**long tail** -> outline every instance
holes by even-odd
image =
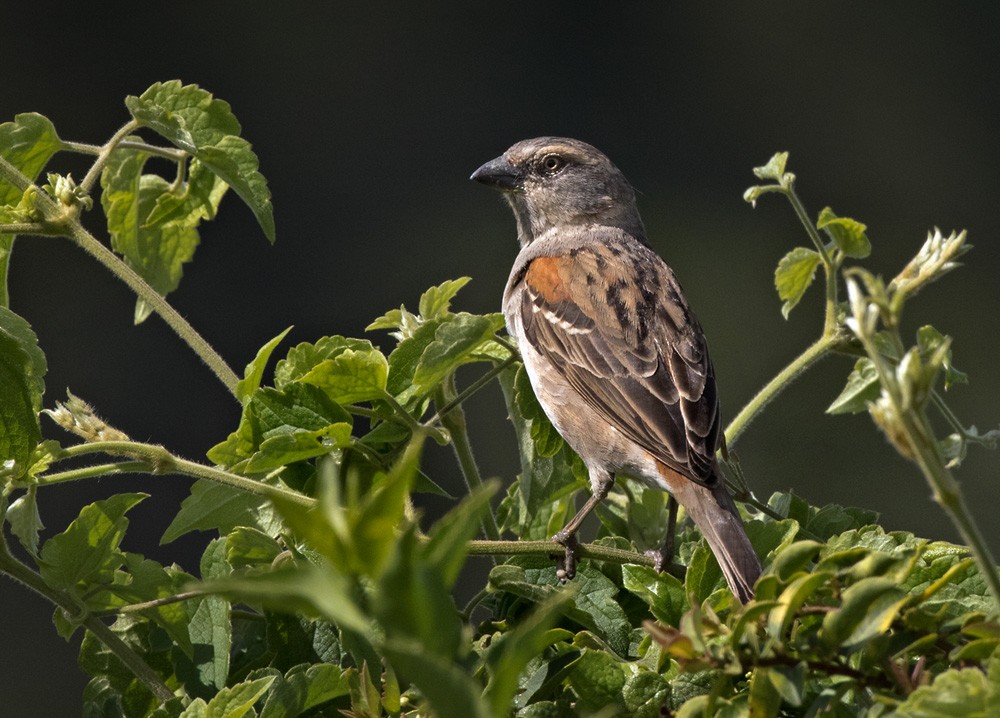
[[[686,478],[682,481],[671,481],[671,490],[675,497],[685,509],[706,539],[724,574],[730,588],[743,604],[753,597],[753,586],[761,572],[761,564],[750,542],[735,504],[721,478],[710,488]]]

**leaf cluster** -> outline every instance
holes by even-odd
[[[402,305],[371,322],[369,338],[329,336],[284,347],[291,328],[264,344],[238,379],[222,362],[212,366],[240,403],[239,423],[197,463],[127,437],[76,396],[45,411],[45,357],[29,324],[0,301],[0,571],[54,603],[54,627],[67,638],[84,629],[79,665],[91,678],[82,698],[84,715],[173,717],[416,716],[882,716],[993,715],[1000,711],[1000,630],[991,566],[974,540],[966,547],[882,529],[874,512],[834,505],[816,508],[790,492],[759,502],[736,470],[750,540],[766,567],[749,604],[738,603],[698,530],[681,520],[674,564],[659,574],[643,551],[663,545],[667,508],[665,495],[623,475],[600,508],[574,582],[561,583],[550,555],[560,549],[547,538],[561,528],[588,484],[583,466],[547,420],[497,314],[478,315],[452,310],[466,277],[429,288],[412,312]],[[250,206],[268,239],[275,238],[269,191],[229,105],[196,86],[161,82],[125,102],[132,119],[104,146],[65,142],[41,115],[21,115],[0,127],[0,254],[4,275],[12,235],[55,234],[80,242],[122,277],[137,273],[137,322],[153,311],[174,322],[162,295],[174,290],[197,244],[199,223],[213,219],[229,187]],[[830,413],[869,411],[898,447],[928,470],[959,462],[969,444],[996,441],[950,418],[956,434],[938,441],[919,421],[926,406],[944,406],[937,392],[967,380],[952,364],[950,339],[926,325],[908,350],[900,339],[899,316],[907,298],[954,266],[965,237],[933,235],[910,264],[888,285],[869,273],[848,271],[848,304],[837,301],[845,263],[871,252],[866,226],[826,209],[805,224],[814,248],[795,248],[779,262],[775,283],[787,317],[823,266],[827,282],[827,312],[819,350],[851,353],[856,365]],[[164,565],[126,549],[130,510],[148,496],[126,492],[85,506],[68,526],[44,539],[39,499],[53,483],[123,473],[182,474],[195,480],[161,541],[200,531],[210,536],[197,567]],[[520,472],[499,497],[499,481],[481,481],[465,428],[462,401],[494,379],[502,390],[520,458]],[[420,462],[427,440],[451,446],[468,489],[441,517],[421,514],[422,494],[447,494]],[[766,183],[747,191],[748,201],[773,192],[788,196],[800,217],[805,218],[782,152],[755,173]],[[33,182],[61,150],[93,154],[96,163],[80,183],[53,172],[45,188]],[[99,182],[111,253],[102,255],[78,222]],[[787,369],[743,412],[752,419],[805,363]],[[43,413],[72,434],[75,444],[43,439]],[[212,365],[217,356],[177,322],[178,333]],[[174,163],[174,178],[148,172],[154,160]],[[478,592],[462,607],[458,600],[476,580]],[[171,146],[148,144],[140,132],[153,133]],[[114,463],[84,463],[95,454],[112,456]],[[8,535],[19,542],[22,559],[8,546]]]

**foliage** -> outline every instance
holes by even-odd
[[[920,328],[915,346],[906,349],[897,322],[904,303],[918,290],[955,266],[966,237],[934,233],[912,262],[888,285],[864,270],[843,270],[845,260],[866,258],[872,246],[864,224],[825,209],[812,222],[797,199],[785,152],[754,172],[766,183],[747,190],[749,202],[774,191],[788,196],[814,245],[792,249],[778,264],[775,283],[787,317],[823,267],[827,299],[822,337],[761,391],[727,429],[730,446],[775,396],[819,356],[834,351],[853,356],[854,368],[830,413],[868,411],[902,454],[915,460],[968,542],[969,548],[881,529],[873,512],[838,506],[814,507],[790,492],[759,501],[743,480],[735,454],[724,457],[746,514],[749,537],[766,565],[752,601],[743,606],[728,591],[718,566],[695,528],[681,523],[674,566],[658,574],[642,551],[662,543],[666,496],[624,477],[598,513],[600,523],[573,583],[558,581],[550,540],[587,486],[582,466],[542,414],[498,315],[478,316],[451,309],[465,277],[425,291],[414,314],[402,306],[373,321],[369,331],[389,331],[386,351],[369,339],[329,336],[291,346],[267,373],[289,331],[266,343],[239,378],[164,300],[193,256],[200,222],[214,219],[228,187],[250,206],[269,240],[275,238],[269,191],[229,105],[192,85],[161,83],[125,103],[133,119],[101,147],[62,141],[46,118],[26,113],[0,126],[0,270],[4,272],[14,234],[64,236],[79,244],[137,291],[136,321],[158,312],[233,392],[243,409],[238,426],[207,453],[211,465],[181,460],[163,447],[135,442],[103,421],[76,396],[43,412],[45,358],[29,325],[0,301],[1,571],[53,602],[55,628],[66,638],[84,628],[79,665],[92,678],[82,698],[84,716],[241,717],[426,715],[555,717],[576,715],[683,716],[985,716],[1000,713],[1000,631],[996,567],[949,473],[972,444],[994,444],[1000,433],[963,427],[937,391],[967,380],[951,363],[950,340],[931,326]],[[53,483],[126,473],[179,473],[197,479],[162,540],[197,530],[214,532],[195,571],[164,565],[123,549],[130,511],[145,494],[119,494],[83,507],[67,528],[41,541],[40,495]],[[498,485],[480,481],[465,431],[462,401],[490,381],[500,381],[520,453],[521,473],[495,501]],[[416,507],[423,492],[442,492],[420,466],[427,439],[452,445],[469,491],[443,516],[428,519]],[[44,188],[33,183],[57,152],[92,153],[96,162],[81,183],[55,173]],[[112,253],[78,223],[99,183]],[[464,609],[455,604],[475,555],[494,557],[487,581]],[[42,412],[82,441],[64,446],[42,438]],[[55,470],[60,461],[96,454],[115,456],[115,462]],[[173,180],[144,171],[150,157],[165,157],[177,166]],[[954,433],[937,440],[924,413],[939,409]],[[481,366],[479,378],[459,392],[454,373],[468,363]],[[849,303],[837,301],[846,271]],[[173,147],[147,143],[146,133],[168,141]]]

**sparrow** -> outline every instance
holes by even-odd
[[[577,531],[588,514],[606,497],[620,473],[668,493],[681,504],[705,537],[734,595],[745,604],[762,569],[714,456],[723,439],[717,385],[704,334],[672,270],[649,246],[630,183],[613,163],[592,145],[570,138],[541,137],[520,142],[473,172],[471,179],[501,190],[514,213],[520,247],[502,298],[508,332],[517,342],[530,383],[547,417],[587,467],[592,493],[580,510],[553,539],[565,548],[561,574],[566,579],[575,574]]]

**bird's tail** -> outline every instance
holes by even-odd
[[[753,597],[753,586],[761,572],[761,564],[750,542],[736,506],[723,481],[719,478],[711,488],[688,479],[671,488],[672,492],[703,534],[719,564],[731,590],[744,604]]]

